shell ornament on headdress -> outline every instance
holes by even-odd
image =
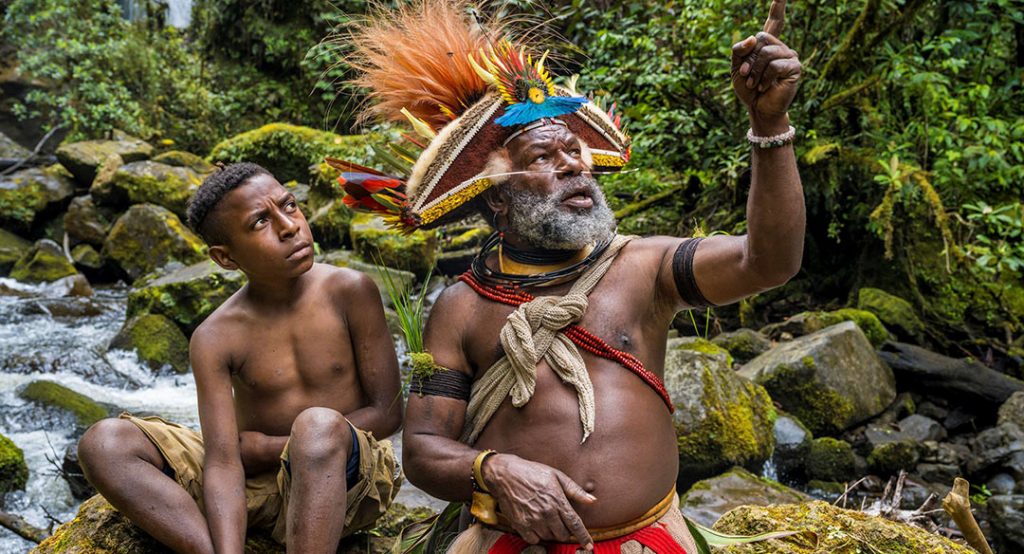
[[[555,85],[545,66],[546,53],[535,62],[527,47],[502,36],[502,23],[495,20],[483,22],[471,18],[466,0],[419,0],[395,9],[375,12],[349,35],[354,53],[346,60],[359,75],[353,83],[369,89],[369,105],[363,117],[410,123],[415,136],[403,134],[404,141],[375,151],[377,159],[389,168],[387,173],[340,160],[328,159],[328,163],[344,172],[339,180],[346,193],[344,203],[355,210],[377,213],[394,226],[409,232],[454,221],[468,214],[469,200],[508,177],[507,157],[495,156],[514,137],[539,125],[563,124],[583,142],[594,170],[619,170],[630,160],[630,139],[619,129],[619,117],[569,88]]]

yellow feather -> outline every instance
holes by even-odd
[[[494,75],[483,68],[476,62],[472,54],[468,58],[470,64],[474,70],[484,81],[490,85],[496,85],[498,81]],[[484,58],[485,62],[486,64],[486,58]]]
[[[409,121],[417,134],[424,138],[431,140],[436,136],[436,132],[424,121],[416,117],[405,108],[403,107],[400,111]]]

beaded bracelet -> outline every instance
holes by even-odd
[[[789,126],[787,131],[781,134],[767,137],[754,136],[752,128],[748,130],[746,137],[750,143],[759,148],[764,149],[780,147],[793,141],[795,137],[795,127]]]

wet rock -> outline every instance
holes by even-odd
[[[766,506],[776,504],[807,502],[812,498],[805,494],[768,479],[759,477],[740,467],[735,467],[724,474],[697,482],[680,498],[679,506],[684,515],[701,525],[711,526],[724,514],[740,506]]]
[[[189,168],[171,166],[151,161],[143,161],[124,164],[118,168],[111,177],[108,186],[114,195],[126,198],[132,204],[146,203],[161,206],[184,218],[188,200],[203,181],[202,175]]]
[[[1016,487],[1016,482],[1012,475],[1005,473],[998,473],[987,481],[986,485],[993,495],[1008,495],[1013,493]]]
[[[771,396],[782,408],[798,417],[814,434],[833,434],[846,429],[883,411],[896,398],[895,381],[892,371],[882,363],[862,331],[853,322],[844,322],[778,346],[750,361],[739,370],[740,374],[765,387]]]
[[[771,341],[760,332],[744,328],[735,331],[720,334],[712,339],[713,343],[729,351],[738,363],[744,363],[771,349]]]
[[[1015,494],[1013,495],[996,495],[989,498],[986,504],[989,520],[993,530],[993,537],[998,552],[1019,552],[1024,551],[1024,494]]]
[[[104,266],[104,261],[100,253],[90,244],[79,244],[72,249],[71,254],[75,265],[92,270],[98,270]]]
[[[889,332],[873,313],[851,308],[846,308],[830,312],[805,312],[792,316],[782,323],[770,324],[761,329],[761,333],[772,339],[779,340],[783,334],[787,333],[793,337],[798,337],[819,331],[828,327],[847,321],[854,322],[863,332],[873,346],[877,347],[891,338]]]
[[[852,447],[844,441],[828,437],[813,439],[805,464],[807,475],[812,479],[823,481],[841,482],[851,480],[855,474],[855,461]]]
[[[189,369],[189,345],[188,340],[175,323],[163,315],[155,314],[145,314],[128,320],[124,326],[110,342],[109,348],[134,351],[140,360],[155,371],[169,365],[176,373],[187,373]]]
[[[71,240],[77,243],[86,243],[98,247],[102,246],[115,218],[115,212],[110,209],[97,206],[90,194],[73,198],[63,218],[64,227]]]
[[[199,156],[195,154],[178,150],[172,150],[160,154],[152,158],[153,162],[175,167],[186,168],[200,174],[204,174],[211,173],[216,170],[216,167]]]
[[[152,155],[153,147],[142,140],[132,137],[126,137],[126,140],[97,140],[63,144],[56,150],[58,161],[74,175],[76,181],[83,186],[90,186],[97,174],[97,169],[110,154],[118,154],[125,163],[148,159]]]
[[[867,462],[872,472],[882,476],[889,476],[897,474],[902,470],[909,471],[913,470],[921,457],[915,442],[908,440],[901,440],[883,444],[875,447],[869,456]]]
[[[1024,429],[1024,392],[1014,392],[1001,406],[998,412],[998,424],[1009,423],[1015,423],[1019,428]]]
[[[294,180],[307,183],[311,175],[310,168],[324,166],[318,170],[318,181],[329,187],[333,185],[339,173],[322,162],[326,155],[365,165],[373,165],[371,145],[382,138],[371,133],[361,135],[343,136],[306,127],[280,123],[274,123],[234,136],[214,146],[207,161],[230,163],[247,161],[259,164],[268,170],[281,182]]]
[[[356,214],[353,218],[349,231],[354,250],[364,261],[379,262],[383,265],[413,272],[421,278],[435,265],[437,257],[437,233],[433,231],[421,231],[408,235],[388,227],[382,219],[371,214]]]
[[[211,261],[208,260],[177,269],[155,279],[142,283],[129,294],[127,312],[128,317],[151,313],[164,315],[179,325],[185,333],[190,333],[215,309],[244,284],[245,278],[241,272],[224,270]]]
[[[47,239],[43,239],[36,242],[14,265],[10,273],[10,277],[17,280],[27,282],[51,282],[69,276],[77,274],[75,267],[66,257],[62,248],[54,242]]]
[[[810,451],[813,436],[809,430],[796,418],[787,414],[780,414],[774,423],[773,430],[776,446],[772,456],[777,468],[780,478],[785,481],[797,480],[803,477],[805,468],[805,460]]]
[[[29,471],[24,459],[23,451],[7,437],[0,433],[0,503],[2,503],[2,495],[8,492],[24,489],[27,482]]]
[[[956,477],[962,477],[963,473],[959,466],[948,464],[937,464],[924,462],[918,463],[914,471],[918,475],[925,481],[935,483],[952,483]]]
[[[904,392],[898,394],[895,400],[880,414],[872,420],[872,424],[878,426],[882,426],[895,423],[899,420],[915,413],[916,407],[911,393]]]
[[[115,260],[131,279],[136,279],[166,265],[173,260],[187,264],[199,262],[206,257],[206,249],[202,240],[190,231],[175,214],[164,208],[149,204],[134,205],[116,221],[105,242],[103,254]]]
[[[86,478],[80,465],[77,450],[77,442],[72,442],[66,449],[62,461],[60,473],[62,477],[68,484],[73,497],[78,500],[85,500],[96,494],[96,490]]]
[[[895,333],[900,340],[913,340],[919,343],[923,342],[925,328],[923,322],[919,319],[912,306],[908,301],[879,289],[865,287],[858,290],[858,308],[875,314],[884,325]]]
[[[388,272],[392,280],[400,291],[405,291],[416,284],[416,276],[411,272],[393,268],[387,268],[360,260],[353,252],[345,250],[336,250],[325,253],[319,261],[338,267],[352,269],[365,274],[373,280],[382,296],[385,306],[390,306],[391,302],[385,284],[384,271]]]
[[[971,449],[974,455],[968,466],[969,473],[973,474],[985,471],[1003,470],[1013,475],[1016,480],[1024,480],[1024,431],[1014,423],[1004,423],[997,426],[983,431],[977,435],[971,443]]]
[[[22,398],[44,406],[68,412],[74,416],[80,428],[86,428],[96,422],[108,416],[108,410],[93,400],[56,382],[44,380],[38,380],[30,383],[21,389],[17,395]]]
[[[5,176],[0,176],[0,225],[26,230],[37,222],[37,216],[45,210],[62,204],[74,195],[74,186],[69,174],[57,164],[46,168],[33,168],[21,170]]]
[[[0,275],[6,275],[16,262],[27,253],[28,250],[32,247],[32,243],[24,239],[19,236],[0,228]]]
[[[665,385],[677,408],[673,416],[680,458],[680,479],[685,483],[715,475],[735,465],[751,468],[759,467],[770,457],[774,444],[772,427],[776,414],[770,399],[763,388],[737,375],[731,369],[731,356],[724,350],[702,339],[673,339],[668,342],[665,364]]]
[[[919,442],[928,441],[939,441],[946,438],[947,434],[946,431],[939,422],[925,416],[914,414],[903,419],[898,424],[901,434],[911,440]]]
[[[82,297],[71,297],[67,298],[36,298],[32,302],[23,304],[19,312],[23,314],[45,314],[55,318],[69,318],[92,317],[97,316],[103,313],[103,307],[97,304],[92,298]]]
[[[724,515],[714,526],[715,530],[729,534],[749,535],[772,530],[804,530],[813,532],[816,536],[801,534],[762,543],[724,547],[718,551],[727,554],[795,554],[875,552],[889,554],[973,554],[972,549],[924,529],[855,511],[835,507],[825,502],[817,501],[803,504],[788,504],[764,507],[748,506],[738,508]]]
[[[317,209],[309,216],[308,221],[313,237],[322,247],[337,248],[345,245],[348,241],[348,230],[355,213],[340,200],[331,201]]]
[[[127,207],[128,201],[126,193],[123,189],[112,187],[113,176],[125,162],[117,153],[110,153],[104,158],[96,169],[96,174],[89,189],[89,194],[98,205],[119,208]]]
[[[933,419],[937,421],[943,421],[949,414],[949,410],[945,407],[937,404],[931,401],[923,401],[917,405],[916,413]]]
[[[14,160],[27,158],[31,155],[31,151],[16,142],[0,131],[0,158],[10,159]]]

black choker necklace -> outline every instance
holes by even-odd
[[[491,285],[542,286],[583,273],[605,252],[612,241],[611,237],[602,241],[583,259],[578,262],[554,271],[524,275],[507,273],[490,269],[486,263],[487,258],[497,247],[501,241],[500,233],[494,233],[485,242],[471,264],[471,270],[474,276],[479,282]],[[520,263],[531,263],[517,260]],[[572,256],[560,260],[565,261]]]
[[[572,250],[522,250],[505,243],[502,246],[502,253],[514,262],[531,265],[553,265],[566,262],[578,254],[578,251]]]

